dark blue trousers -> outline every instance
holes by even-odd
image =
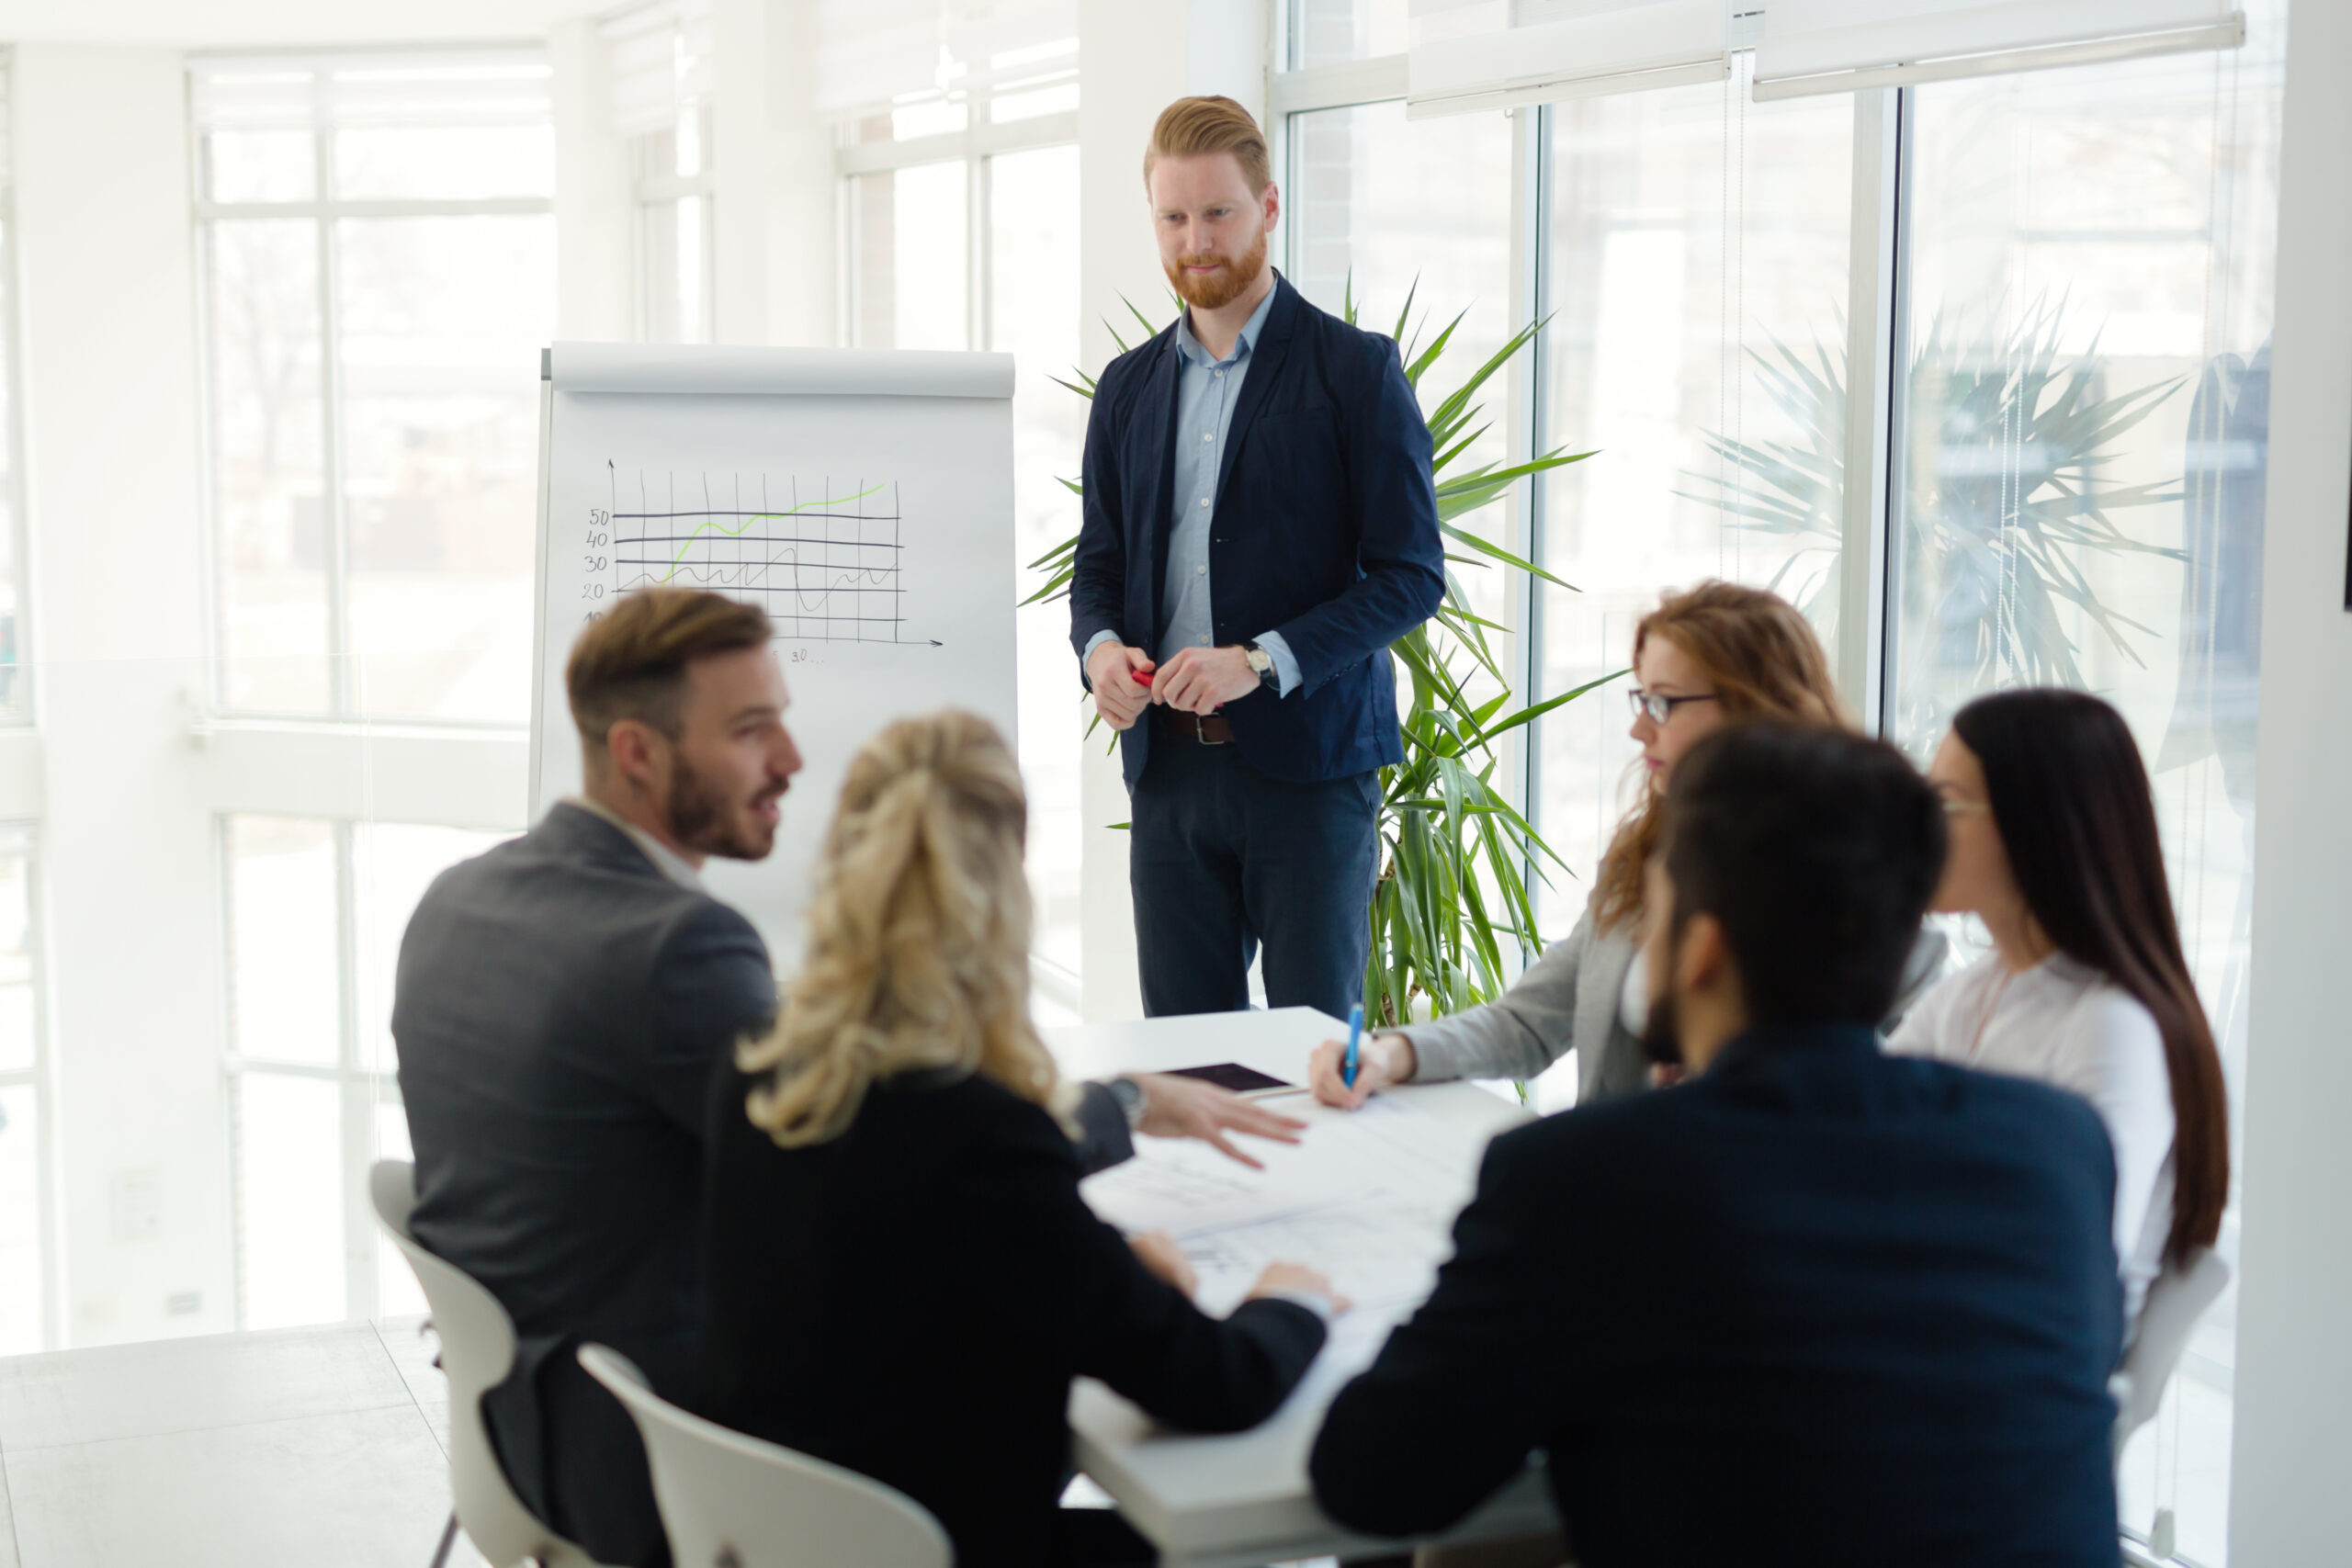
[[[1283,783],[1250,766],[1232,745],[1208,745],[1162,729],[1153,735],[1148,763],[1132,794],[1130,870],[1144,1009],[1152,1017],[1247,1009],[1249,965],[1262,949],[1262,978],[1269,1006],[1314,1006],[1341,1019],[1362,998],[1369,947],[1368,912],[1378,867],[1378,771],[1309,784]]]

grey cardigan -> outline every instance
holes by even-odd
[[[1589,908],[1566,940],[1552,943],[1504,995],[1487,1004],[1401,1031],[1415,1046],[1417,1083],[1473,1077],[1533,1079],[1569,1049],[1579,1047],[1577,1103],[1642,1089],[1648,1085],[1648,1066],[1636,1036],[1623,1025],[1620,998],[1636,950],[1630,927],[1599,931]],[[1894,1011],[1883,1027],[1891,1029],[1915,999],[1941,974],[1948,944],[1943,933],[1924,929],[1906,964]]]

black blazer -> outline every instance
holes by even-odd
[[[583,1340],[606,1343],[630,1356],[667,1395],[683,1394],[693,1370],[703,1122],[713,1066],[776,1006],[770,959],[751,923],[719,900],[669,881],[619,829],[575,805],[557,804],[530,833],[443,873],[422,899],[401,943],[391,1021],[419,1188],[412,1225],[419,1242],[489,1287],[515,1322],[519,1351],[514,1376],[483,1399],[485,1416],[509,1477],[527,1506],[607,1564],[668,1562],[639,1441],[623,1408],[577,1365],[572,1351]]]
[[[575,1362],[579,1343],[601,1342],[627,1353],[673,1400],[690,1392],[697,1318],[703,1140],[712,1073],[743,1034],[765,1025],[777,1004],[769,956],[751,923],[725,903],[670,881],[621,830],[581,807],[559,803],[530,833],[446,872],[422,899],[401,943],[392,1022],[419,1187],[412,1227],[421,1244],[485,1284],[514,1320],[519,1343],[514,1374],[483,1398],[485,1418],[515,1492],[538,1517],[609,1564],[668,1562],[640,1440],[624,1409]],[[1080,1162],[1091,1170],[1131,1153],[1124,1115],[1108,1091],[1088,1085],[1080,1103]]]
[[[747,1120],[744,1099],[755,1079],[729,1070],[714,1086],[705,1248],[707,1263],[699,1409],[717,1421],[877,1477],[931,1508],[955,1541],[958,1568],[1031,1568],[1056,1556],[1057,1506],[1070,1461],[1065,1411],[1073,1377],[1094,1375],[1171,1424],[1207,1431],[1246,1428],[1275,1410],[1318,1351],[1325,1331],[1317,1314],[1289,1302],[1258,1301],[1216,1321],[1143,1269],[1118,1233],[1093,1216],[1078,1193],[1081,1170],[1069,1140],[1045,1111],[984,1078],[914,1073],[876,1085],[845,1134],[828,1143],[786,1151]]]
[[[1431,473],[1431,439],[1393,342],[1318,310],[1282,278],[1250,363],[1223,450],[1209,556],[1216,638],[1221,646],[1279,631],[1297,660],[1302,684],[1286,699],[1261,689],[1224,705],[1241,757],[1272,777],[1302,784],[1359,773],[1402,759],[1389,644],[1430,617],[1444,596],[1443,553]],[[1174,417],[1182,358],[1172,325],[1105,367],[1093,396],[1083,457],[1084,514],[1070,581],[1073,646],[1080,652],[1100,629],[1148,651],[1158,649],[1172,508]],[[1148,756],[1150,726],[1138,723],[1121,735],[1125,776],[1132,787]]]
[[[1495,1140],[1432,1297],[1333,1404],[1310,1460],[1317,1496],[1332,1516],[1358,1529],[1405,1536],[1450,1525],[1542,1450],[1578,1563],[1831,1568],[1989,1568],[1989,1564],[2113,1568],[2120,1559],[2106,1382],[2120,1353],[2121,1303],[2109,1236],[2113,1158],[2098,1116],[2085,1102],[2041,1085],[1882,1055],[1870,1030],[1781,1028],[1750,1032],[1690,1084],[1564,1113]]]

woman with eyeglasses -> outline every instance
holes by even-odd
[[[1534,1078],[1571,1048],[1578,1052],[1578,1102],[1645,1089],[1651,1078],[1641,1043],[1647,994],[1637,957],[1644,869],[1660,837],[1659,804],[1676,762],[1695,742],[1730,723],[1758,719],[1847,725],[1822,647],[1795,607],[1771,592],[1709,581],[1666,598],[1635,626],[1631,738],[1642,747],[1640,798],[1620,824],[1602,860],[1587,911],[1567,939],[1551,943],[1509,991],[1495,1001],[1446,1018],[1365,1036],[1354,1086],[1342,1082],[1340,1043],[1326,1042],[1310,1060],[1310,1086],[1324,1102],[1353,1110],[1388,1085],[1465,1077]],[[1907,969],[1898,1010],[1934,979],[1946,946],[1940,934],[1926,933]]]
[[[2099,698],[2071,691],[2030,688],[1981,698],[1958,712],[1928,772],[1948,812],[1950,849],[1934,908],[1980,917],[1995,951],[1928,990],[1895,1032],[1889,1048],[2052,1083],[2087,1098],[2106,1122],[2116,1157],[2114,1234],[2130,1323],[2158,1272],[2216,1241],[2230,1181],[2226,1092],[2221,1062],[2182,950],[2164,864],[2152,792],[2140,753],[2120,715]]]

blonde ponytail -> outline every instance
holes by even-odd
[[[808,955],[770,1032],[740,1046],[736,1062],[744,1072],[768,1074],[747,1098],[748,1117],[786,1148],[831,1141],[850,1127],[875,1080],[922,1067],[985,1075],[1013,1093],[1058,1113],[1063,1110],[1059,1076],[1030,1021],[1028,1001],[1029,899],[1023,864],[1026,808],[1018,765],[989,722],[965,711],[947,710],[890,725],[854,759],[829,832],[808,918]]]

